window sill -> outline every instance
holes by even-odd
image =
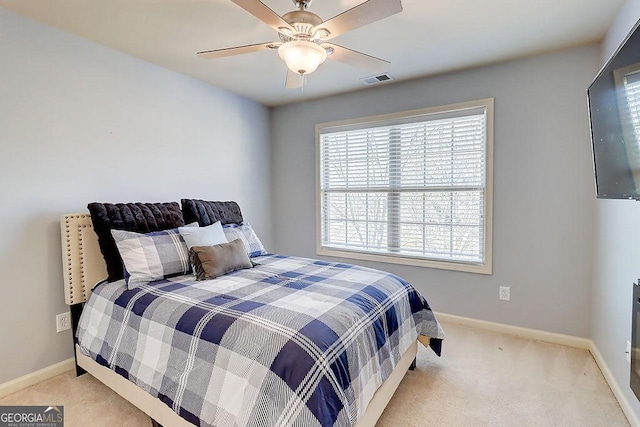
[[[482,274],[492,275],[492,265],[490,260],[486,260],[485,264],[480,264],[440,261],[398,256],[368,253],[353,251],[335,249],[319,246],[315,251],[319,255],[334,257],[355,259],[368,261],[388,263],[439,269]]]

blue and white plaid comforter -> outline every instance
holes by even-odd
[[[208,281],[195,282],[193,276],[178,276],[127,290],[123,281],[99,284],[94,290],[83,311],[77,334],[81,352],[120,374],[162,401],[191,423],[204,426],[352,426],[361,417],[374,393],[390,374],[401,357],[420,334],[432,338],[431,345],[438,354],[443,333],[427,303],[410,284],[391,274],[367,268],[300,258],[269,255],[253,259],[261,265]]]

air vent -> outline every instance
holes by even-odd
[[[367,85],[372,85],[381,83],[389,81],[394,79],[391,75],[387,73],[385,73],[378,75],[364,78],[360,79],[361,81]]]

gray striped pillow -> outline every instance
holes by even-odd
[[[110,230],[125,266],[125,279],[129,289],[154,281],[163,279],[168,276],[190,273],[189,251],[183,238],[177,228],[144,234],[121,230]]]
[[[268,254],[267,253],[262,243],[250,225],[251,224],[245,222],[244,224],[240,225],[234,224],[230,224],[223,226],[223,231],[228,241],[231,242],[236,239],[241,239],[250,258],[251,257],[255,257]]]

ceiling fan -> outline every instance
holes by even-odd
[[[324,22],[318,15],[306,10],[313,0],[291,0],[299,9],[286,13],[281,17],[259,0],[230,0],[274,29],[279,33],[280,41],[263,43],[197,52],[199,56],[206,58],[219,58],[270,49],[277,49],[280,57],[286,64],[288,68],[286,88],[295,88],[303,86],[303,77],[313,72],[328,58],[376,72],[384,72],[390,62],[328,42],[328,40],[355,29],[372,23],[402,11],[401,0],[368,0]]]

